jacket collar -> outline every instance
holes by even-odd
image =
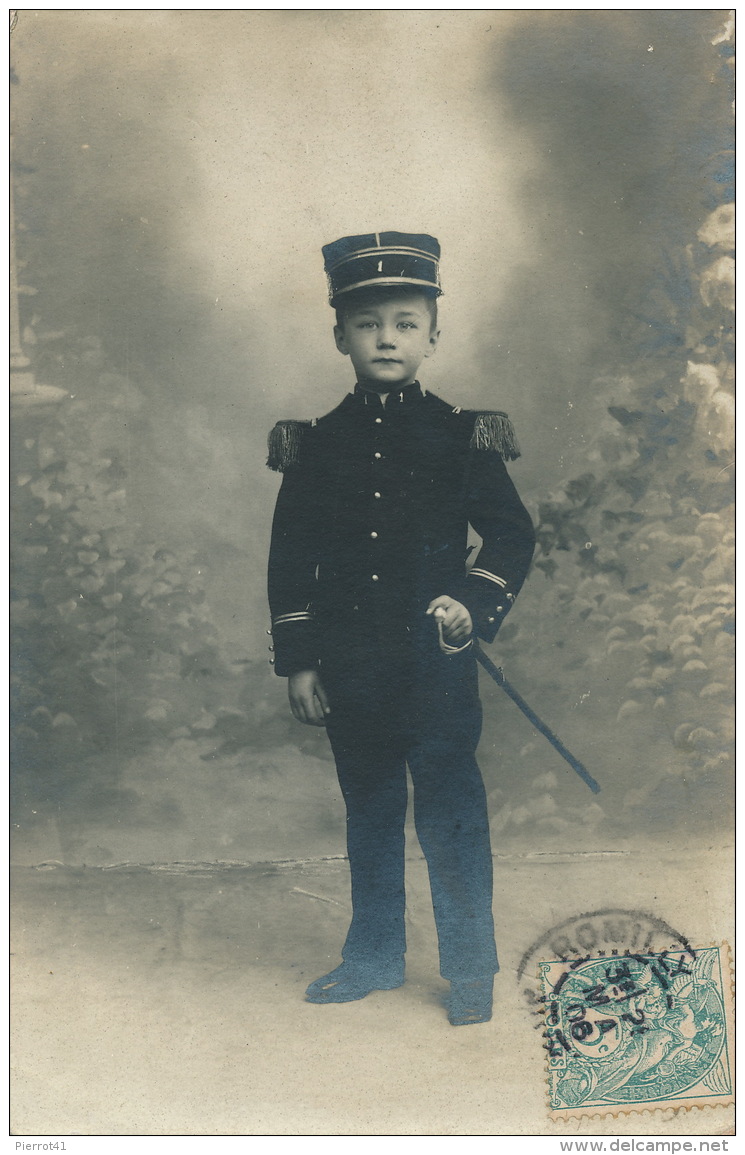
[[[393,389],[387,394],[386,407],[397,410],[410,407],[421,402],[424,396],[420,383],[416,381],[400,389]],[[357,405],[377,409],[383,406],[380,396],[374,391],[363,388],[358,382],[352,395]]]

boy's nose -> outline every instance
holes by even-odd
[[[395,330],[386,328],[379,329],[378,338],[378,346],[381,348],[391,348],[395,346]]]

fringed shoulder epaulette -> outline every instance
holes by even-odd
[[[313,421],[301,420],[283,420],[276,423],[268,437],[268,451],[267,466],[274,471],[284,472],[298,461],[301,442],[307,430],[313,425]]]
[[[506,413],[499,411],[480,411],[476,413],[470,445],[473,449],[496,451],[506,460],[516,460],[521,454],[513,425]]]

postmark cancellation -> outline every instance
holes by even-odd
[[[544,1044],[547,1054],[550,1116],[555,1122],[592,1114],[602,1116],[653,1110],[731,1105],[733,1101],[733,1021],[731,966],[728,946],[716,946],[608,954],[543,961],[538,965],[545,1016]]]

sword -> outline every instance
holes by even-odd
[[[538,731],[544,735],[551,744],[593,792],[597,794],[602,789],[579,760],[575,758],[548,726],[542,721],[506,678],[501,667],[497,667],[481,649],[475,637],[473,641],[476,659],[492,678],[510,697]]]

